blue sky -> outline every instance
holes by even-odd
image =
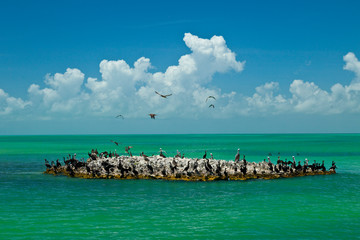
[[[221,133],[360,132],[360,65],[357,59],[360,55],[360,43],[358,10],[360,3],[356,1],[303,1],[295,3],[288,1],[223,1],[219,2],[199,1],[182,1],[171,3],[167,1],[138,1],[133,3],[128,1],[0,1],[0,134],[165,133]],[[216,95],[215,109],[209,109],[205,100],[208,94]],[[153,90],[174,94],[168,99],[161,99]],[[156,121],[149,119],[147,113],[158,113]],[[117,114],[124,114],[125,120],[114,119]],[[176,74],[171,73],[171,66],[175,66]],[[140,59],[138,69],[133,64]],[[222,54],[228,58],[216,58]]]

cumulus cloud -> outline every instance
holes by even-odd
[[[354,53],[350,52],[343,57],[343,58],[346,63],[346,65],[344,67],[345,70],[353,71],[356,75],[356,80],[359,81],[360,79],[360,63],[356,57]]]
[[[102,60],[99,65],[100,79],[85,76],[79,69],[69,68],[63,73],[49,74],[45,76],[44,87],[33,83],[28,89],[28,101],[12,97],[0,88],[0,115],[5,116],[31,107],[31,114],[39,119],[48,119],[52,117],[68,117],[81,116],[85,117],[102,116],[114,116],[121,114],[131,118],[147,117],[147,113],[155,113],[162,117],[175,117],[189,118],[208,117],[229,118],[247,115],[293,113],[321,114],[360,113],[360,63],[354,53],[349,53],[344,56],[345,65],[343,69],[355,72],[355,79],[348,85],[336,84],[328,91],[322,89],[315,83],[297,79],[288,86],[288,93],[280,94],[280,84],[276,82],[268,82],[256,87],[252,95],[244,95],[240,92],[222,92],[221,86],[209,86],[214,74],[232,71],[239,72],[244,70],[245,61],[236,60],[236,54],[228,48],[226,42],[222,36],[214,36],[209,39],[204,39],[187,32],[182,39],[191,52],[180,57],[177,64],[169,67],[163,72],[149,72],[153,68],[149,59],[144,57],[140,58],[131,65],[124,60]],[[216,96],[215,111],[209,111],[208,107],[211,102],[204,102],[208,95]],[[173,93],[171,97],[164,99],[155,94],[155,91],[165,94]]]
[[[0,89],[0,115],[7,115],[20,110],[24,109],[25,107],[30,105],[31,103],[27,101],[23,101],[22,99],[12,97],[2,89]]]
[[[256,93],[251,97],[246,98],[248,105],[248,112],[257,113],[255,112],[278,113],[289,113],[293,112],[311,114],[329,114],[352,113],[360,113],[360,63],[354,54],[350,52],[344,56],[345,65],[344,69],[354,72],[356,77],[350,84],[344,86],[339,83],[334,84],[329,91],[323,90],[313,82],[308,82],[301,80],[294,80],[290,85],[289,89],[290,97],[286,98],[279,94],[275,94],[278,89],[279,84],[274,82],[267,83],[261,86],[256,88]]]

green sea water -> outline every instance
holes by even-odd
[[[117,239],[360,239],[360,134],[276,134],[274,135],[92,135],[70,136],[0,136],[0,239],[100,239],[104,238]],[[45,169],[44,158],[52,160],[76,153],[78,158],[87,157],[87,152],[96,147],[100,151],[109,150],[124,154],[124,146],[133,145],[132,151],[134,155],[143,151],[148,155],[156,154],[161,146],[169,156],[175,155],[177,149],[184,153],[186,157],[202,157],[205,149],[217,159],[233,160],[238,147],[249,161],[260,162],[270,154],[274,163],[279,152],[282,159],[296,157],[297,162],[308,158],[311,162],[324,160],[327,169],[335,160],[338,168],[336,175],[302,177],[289,179],[234,181],[194,182],[151,180],[114,180],[80,179],[42,174]],[[121,146],[117,146],[109,140],[119,141]]]

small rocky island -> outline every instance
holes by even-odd
[[[320,164],[315,162],[310,165],[306,159],[302,165],[300,161],[296,163],[295,158],[291,161],[284,161],[279,158],[276,163],[272,163],[268,156],[268,159],[258,163],[246,161],[244,156],[241,160],[239,153],[235,156],[235,161],[218,160],[206,158],[206,153],[202,159],[194,158],[186,158],[178,153],[175,157],[165,157],[161,150],[159,155],[147,156],[143,153],[138,156],[132,156],[131,152],[128,156],[121,156],[115,153],[103,152],[99,154],[97,150],[92,150],[87,161],[76,160],[76,155],[65,157],[63,165],[58,161],[49,163],[45,158],[46,174],[63,175],[80,178],[119,179],[159,179],[172,180],[195,181],[232,180],[263,179],[270,179],[296,177],[314,175],[322,175],[335,174],[336,165],[334,161],[328,171],[324,165],[324,161]]]

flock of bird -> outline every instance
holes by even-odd
[[[173,95],[171,94],[160,94],[159,92],[155,91],[155,93],[161,97],[166,99],[168,97]],[[158,115],[154,113],[149,113],[151,114],[147,114],[149,115],[151,119],[156,119],[154,118]],[[213,99],[215,100],[217,99],[213,96],[208,96],[205,101],[206,103],[209,99]],[[116,118],[120,118],[124,120],[125,119],[123,115],[121,114],[120,114],[116,116]],[[210,103],[209,108],[215,108],[215,105]]]
[[[269,167],[270,171],[276,173],[280,173],[281,171],[293,173],[294,172],[302,172],[306,173],[308,168],[313,172],[319,170],[325,172],[326,170],[324,163],[322,160],[322,164],[318,163],[314,160],[314,164],[309,164],[309,162],[306,158],[303,164],[299,160],[297,164],[293,155],[292,160],[293,161],[281,160],[279,155],[276,163],[272,163],[269,155],[261,164]],[[66,169],[72,177],[74,174],[74,170],[71,168],[77,169],[82,167],[86,167],[88,172],[90,172],[89,168],[86,163],[84,159],[80,160],[76,160],[76,154],[72,155],[69,154],[66,158],[63,158]],[[100,153],[96,150],[92,149],[91,153],[87,153],[92,160],[96,160],[99,156],[101,158],[105,158],[120,157],[116,152],[109,152],[105,151]],[[244,154],[242,159],[240,159],[240,147],[235,155],[234,162],[242,164],[241,171],[245,175],[247,171],[247,162]],[[47,169],[54,169],[55,172],[61,165],[58,158],[55,163],[53,160],[50,164],[46,158],[45,161],[45,165]],[[210,153],[211,158],[207,158],[207,150],[201,158],[207,160],[207,165],[204,167],[211,173],[211,166],[209,163],[209,159],[214,159],[212,153]],[[168,154],[161,147],[158,155],[163,158],[166,158],[165,154]],[[125,152],[132,156],[130,149],[134,147],[131,146],[125,146]],[[184,154],[181,154],[177,149],[177,153],[173,158],[184,158]],[[149,161],[149,157],[142,152],[139,154],[145,159],[143,160]],[[334,160],[329,170],[334,170],[337,168]],[[112,140],[110,141],[114,143],[118,146],[121,144],[117,142]],[[254,167],[253,173],[256,175],[257,173]],[[189,169],[189,161],[187,167]],[[186,167],[183,171],[187,171]]]

